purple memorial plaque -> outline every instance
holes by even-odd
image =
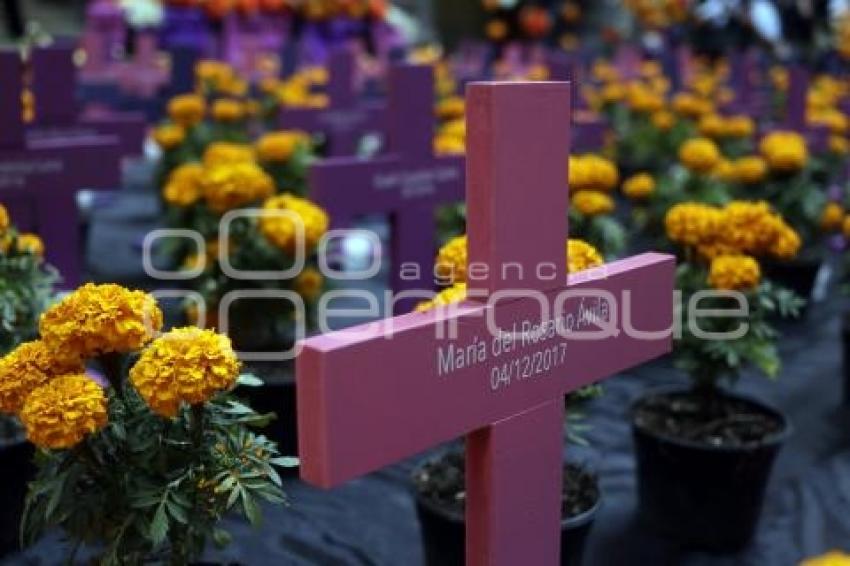
[[[815,153],[823,153],[828,146],[829,128],[823,125],[812,126],[807,123],[807,100],[810,84],[810,72],[802,65],[793,65],[789,71],[789,84],[787,94],[785,117],[782,123],[782,128],[796,131],[804,135],[811,150]]]
[[[0,122],[3,126],[0,136],[0,202],[8,205],[15,223],[21,230],[38,233],[45,242],[47,260],[61,270],[64,286],[73,287],[81,283],[82,273],[76,195],[80,189],[117,189],[121,181],[121,153],[118,139],[113,136],[78,134],[67,136],[57,133],[50,135],[29,135],[23,125],[20,95],[22,84],[22,64],[18,51],[0,51],[0,76],[6,89],[0,89]]]
[[[435,156],[433,152],[433,70],[430,66],[400,65],[391,67],[388,130],[389,153],[371,160],[352,158],[336,158],[324,160],[313,167],[310,173],[311,196],[327,210],[335,228],[351,228],[358,217],[370,214],[390,214],[392,226],[391,249],[392,276],[391,287],[394,292],[423,288],[423,281],[433,281],[432,266],[436,249],[435,209],[438,205],[462,201],[465,177],[464,158],[459,156]],[[416,300],[412,298],[396,302],[397,312],[408,312]],[[402,271],[402,265],[411,266],[405,277]],[[419,276],[409,275],[409,270],[418,272]]]
[[[669,352],[672,345],[674,257],[650,252],[567,278],[565,255],[568,196],[564,168],[570,149],[570,85],[562,83],[478,83],[468,87],[468,159],[469,261],[489,268],[481,281],[469,281],[470,301],[442,309],[406,315],[338,331],[301,342],[296,365],[299,444],[302,478],[327,489],[464,435],[467,453],[466,564],[472,566],[559,565],[563,455],[564,394]]]
[[[76,71],[73,61],[73,47],[67,44],[59,43],[52,46],[34,49],[32,53],[32,90],[35,101],[35,125],[27,132],[31,139],[58,137],[68,138],[76,136],[89,137],[101,134],[116,136],[120,140],[121,150],[127,156],[141,154],[147,129],[146,121],[143,115],[136,113],[100,113],[92,117],[80,115],[76,99]]]
[[[355,88],[355,56],[350,49],[341,49],[334,52],[330,59],[328,92],[329,106],[321,109],[289,108],[280,109],[279,123],[282,128],[301,130],[313,133],[323,133],[328,137],[329,157],[350,156],[356,154],[360,140],[366,133],[383,130],[385,104],[361,101]]]

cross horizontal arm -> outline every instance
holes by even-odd
[[[440,203],[455,202],[462,199],[465,176],[464,157],[454,156],[424,159],[408,162],[395,156],[385,156],[366,161],[355,158],[337,158],[321,162],[311,168],[310,181],[312,198],[326,208],[336,226],[347,226],[353,217],[364,214],[376,214],[393,212],[414,203],[430,203],[435,206]]]
[[[491,303],[465,303],[453,312],[416,313],[305,340],[297,362],[299,442],[303,478],[322,487],[331,487],[540,404],[558,398],[585,385],[668,352],[672,343],[674,258],[652,253],[608,264],[595,273],[572,276],[566,288],[533,295],[529,291]],[[617,331],[605,338],[583,339],[580,333],[596,330],[595,320],[605,320]],[[437,327],[446,322],[456,322],[457,334],[450,338],[438,337]],[[524,331],[511,337],[492,333],[487,324],[488,314],[497,329]],[[606,293],[607,315],[598,303],[598,295]],[[649,335],[639,335],[630,328]]]

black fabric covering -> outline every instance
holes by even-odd
[[[757,536],[748,549],[738,555],[716,556],[686,551],[643,530],[634,518],[636,495],[632,442],[627,414],[630,403],[648,388],[684,382],[681,376],[663,360],[607,380],[605,396],[587,406],[590,448],[568,448],[569,455],[594,467],[600,476],[603,502],[588,543],[586,565],[794,565],[802,558],[837,548],[850,550],[850,410],[841,406],[843,391],[840,352],[840,315],[846,303],[836,296],[814,307],[803,322],[786,325],[782,349],[786,363],[779,380],[775,383],[756,375],[746,375],[737,388],[777,406],[790,417],[796,429],[777,461]],[[229,520],[227,525],[234,536],[234,544],[222,551],[210,551],[209,560],[256,565],[352,565],[415,566],[422,563],[420,535],[408,478],[423,455],[326,493],[291,478],[285,480],[291,507],[266,507],[264,528],[257,530],[238,520]],[[141,236],[142,223],[122,216],[118,207],[103,216],[95,212],[92,236],[93,260],[100,262],[98,278],[140,272],[130,244]],[[68,548],[55,535],[22,554],[7,558],[2,564],[60,564]],[[105,245],[114,250],[119,246],[125,253],[106,256]],[[133,205],[123,208],[132,214]]]

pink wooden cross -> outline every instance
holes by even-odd
[[[61,271],[64,285],[71,288],[80,283],[82,276],[79,248],[79,228],[77,214],[76,194],[81,188],[116,189],[121,183],[120,150],[118,139],[113,136],[78,133],[70,136],[61,132],[50,135],[29,135],[22,122],[21,85],[22,70],[20,56],[16,51],[0,51],[0,75],[3,81],[0,90],[0,202],[7,206],[15,223],[21,231],[37,232],[45,242],[47,259]]]
[[[467,441],[467,564],[495,566],[553,566],[558,563],[561,514],[564,394],[668,352],[671,347],[674,258],[650,252],[567,277],[565,257],[568,194],[565,171],[569,153],[570,87],[568,83],[476,83],[468,86],[468,171],[469,261],[488,267],[469,281],[470,300],[453,308],[413,313],[304,340],[296,365],[301,474],[307,481],[327,489],[463,435]],[[585,334],[608,323],[609,336],[590,339]],[[606,302],[591,296],[611,293]]]
[[[31,56],[32,89],[35,100],[35,127],[30,129],[30,135],[35,137],[111,135],[119,138],[123,155],[141,155],[148,125],[142,113],[119,112],[80,114],[76,97],[77,73],[73,60],[73,47],[67,43],[60,42],[53,45],[34,49]]]
[[[420,277],[402,271],[402,264],[417,265],[419,275],[432,273],[436,236],[435,208],[439,205],[462,201],[464,185],[464,158],[460,156],[435,156],[433,150],[434,121],[433,116],[434,85],[433,68],[423,65],[396,65],[389,70],[390,94],[388,124],[388,154],[369,160],[351,157],[327,159],[314,166],[310,173],[311,196],[327,210],[335,228],[350,228],[358,217],[370,214],[389,214],[392,222],[391,275],[390,287],[395,292],[422,288]],[[416,301],[401,298],[395,303],[396,312],[409,312]]]
[[[352,51],[348,49],[340,49],[333,52],[328,63],[329,81],[327,92],[329,99],[329,107],[320,109],[302,108],[283,108],[280,113],[279,122],[284,129],[296,129],[314,133],[323,133],[328,137],[329,156],[348,156],[355,155],[361,138],[371,131],[380,131],[385,111],[384,104],[360,101],[355,84],[355,72],[356,60]]]

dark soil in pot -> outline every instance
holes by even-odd
[[[632,406],[633,431],[636,454],[640,518],[647,526],[687,547],[722,552],[738,551],[749,543],[756,529],[767,485],[775,458],[792,427],[782,414],[757,401],[721,392],[710,396],[696,394],[689,390],[676,389],[649,393]]]
[[[33,476],[35,471],[33,464],[34,448],[31,444],[22,439],[18,441],[7,442],[0,440],[0,484],[3,490],[2,506],[0,504],[0,557],[19,549],[19,529],[28,483]]]
[[[465,525],[464,521],[465,499],[465,457],[461,451],[451,451],[439,458],[428,462],[414,473],[417,512],[421,524],[426,566],[463,566],[465,558]],[[599,506],[600,496],[596,477],[585,469],[573,464],[565,464],[562,499],[561,566],[577,566],[581,563],[585,542]]]

